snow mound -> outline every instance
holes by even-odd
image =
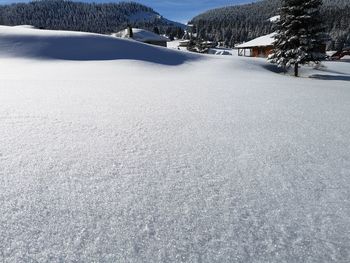
[[[118,39],[108,36],[90,33],[63,31],[40,30],[26,27],[16,27],[0,26],[0,57],[13,57],[37,59],[50,59],[73,60],[85,61],[92,60],[134,60],[154,63],[168,65],[179,65],[191,60],[200,58],[200,56],[176,51],[149,45],[130,40]]]

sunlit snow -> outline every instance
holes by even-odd
[[[0,27],[0,261],[13,262],[350,262],[350,64],[346,62],[329,62],[319,70],[303,68],[300,79],[279,73],[263,59],[228,56],[198,55],[95,34],[47,31],[25,28]]]

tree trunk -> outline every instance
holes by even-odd
[[[298,77],[299,73],[299,64],[297,63],[295,63],[294,72],[295,77]]]

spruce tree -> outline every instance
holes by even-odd
[[[324,40],[325,40],[320,13],[320,8],[322,4],[322,0],[283,0],[282,6],[280,9],[280,19],[276,21],[276,32],[273,52],[269,57],[270,62],[277,64],[282,67],[287,68],[294,66],[294,75],[298,77],[298,69],[300,64],[305,64],[311,62],[319,63],[325,57],[324,50]]]
[[[158,35],[160,35],[160,32],[158,27],[156,26],[153,28],[153,32]]]
[[[131,25],[128,25],[127,28],[128,31],[127,34],[129,38],[133,38],[133,29]]]

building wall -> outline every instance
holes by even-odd
[[[260,47],[244,48],[238,49],[238,54],[239,56],[254,57],[262,57],[267,58],[271,53],[273,49],[273,46],[268,46],[264,47]]]
[[[271,46],[267,46],[265,47],[253,47],[252,50],[252,56],[255,57],[262,57],[267,58],[271,53],[273,49],[273,47]]]
[[[253,52],[251,48],[241,48],[243,49],[238,49],[238,56],[252,57],[252,52]]]
[[[267,46],[263,47],[255,47],[242,49],[238,49],[239,55],[239,56],[256,57],[261,57],[266,58],[271,54],[273,50],[273,46]],[[321,50],[319,51],[326,54],[326,45],[323,45]]]

